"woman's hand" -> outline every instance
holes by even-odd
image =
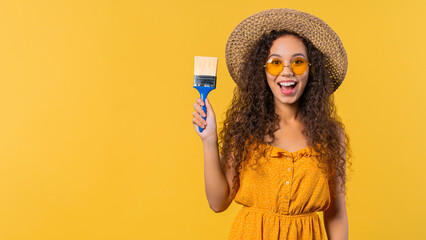
[[[204,103],[201,98],[197,98],[195,103],[193,104],[195,111],[193,114],[193,118],[192,122],[195,129],[195,130],[200,137],[203,142],[204,143],[212,141],[216,141],[217,143],[217,128],[215,114],[211,105],[210,104],[208,99],[207,98],[205,103]],[[206,104],[207,113],[207,117],[205,121],[202,117],[206,117],[206,113],[202,110],[201,106],[205,106],[203,105]],[[198,128],[199,126],[204,129],[201,133],[200,133]]]

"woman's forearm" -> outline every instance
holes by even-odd
[[[220,212],[224,210],[229,206],[228,202],[229,194],[229,186],[225,175],[221,168],[220,159],[218,148],[218,143],[217,139],[213,139],[207,142],[203,142],[204,156],[204,166],[205,186],[205,190],[209,205],[212,210],[216,212]]]
[[[327,234],[329,240],[348,240],[348,220],[346,210],[346,208],[339,213],[339,212],[332,213],[328,212],[324,212],[324,223]]]

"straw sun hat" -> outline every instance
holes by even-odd
[[[273,30],[279,31],[284,30],[292,31],[309,40],[315,45],[317,49],[325,55],[326,63],[327,68],[334,86],[334,92],[340,86],[346,75],[348,63],[347,54],[339,37],[324,21],[310,14],[298,10],[283,8],[266,10],[256,13],[248,17],[238,24],[229,37],[226,46],[226,63],[230,74],[234,81],[241,87],[241,83],[238,82],[240,78],[244,57],[251,49],[251,48],[264,33],[268,33]]]

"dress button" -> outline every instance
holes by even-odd
[[[290,157],[287,157],[288,160],[290,160]]]
[[[289,183],[289,181],[286,181],[287,186]]]
[[[286,169],[289,171],[292,169],[290,168]]]

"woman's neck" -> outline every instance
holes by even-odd
[[[275,111],[276,113],[279,117],[280,121],[280,125],[286,125],[291,124],[297,121],[298,121],[298,117],[299,109],[297,102],[293,104],[287,104],[275,101]]]

